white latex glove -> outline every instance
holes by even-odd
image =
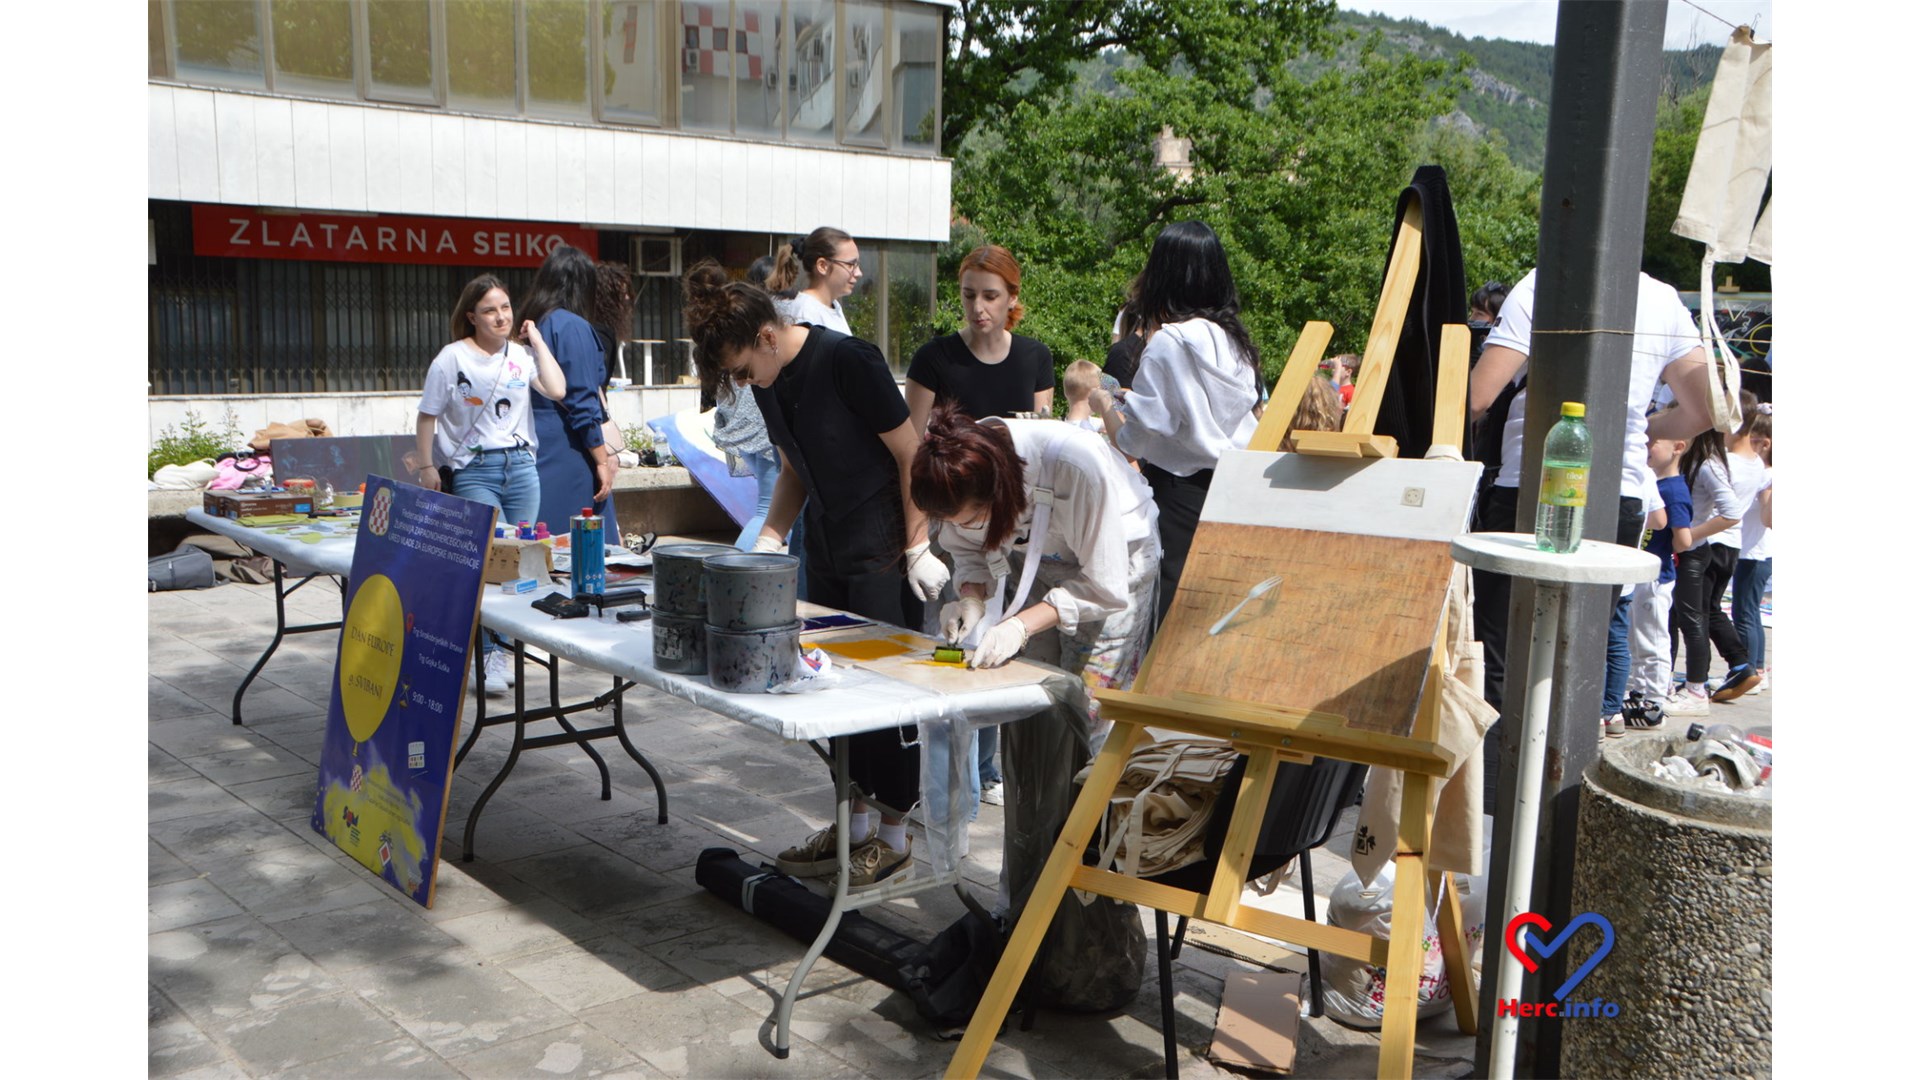
[[[925,541],[906,549],[907,575],[910,584],[917,596],[924,601],[936,600],[952,575],[945,564],[930,552],[930,543]]]
[[[988,630],[982,637],[974,652],[970,667],[977,668],[990,668],[1005,664],[1023,649],[1028,640],[1028,630],[1018,617],[1010,617]]]
[[[762,533],[756,540],[752,549],[752,553],[787,553],[787,545],[781,542],[778,537]]]
[[[941,629],[948,642],[958,644],[969,634],[977,623],[984,617],[986,610],[983,600],[973,596],[964,596],[958,600],[944,605],[940,614]]]

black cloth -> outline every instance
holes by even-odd
[[[1124,336],[1110,347],[1103,368],[1104,373],[1113,377],[1123,389],[1131,389],[1131,384],[1145,346],[1145,338],[1138,334]]]
[[[1210,486],[1213,469],[1201,470],[1189,476],[1177,476],[1143,459],[1140,464],[1142,474],[1152,490],[1159,516],[1158,525],[1162,548],[1155,619],[1156,628],[1162,622],[1173,600]]]
[[[975,419],[1034,411],[1034,394],[1054,389],[1055,381],[1053,359],[1049,350],[1037,340],[1014,333],[1006,359],[991,365],[976,357],[957,332],[930,340],[914,354],[906,374],[909,379],[934,393],[936,400],[954,400]]]
[[[1422,458],[1431,444],[1441,327],[1447,323],[1467,323],[1467,297],[1470,289],[1465,276],[1457,226],[1444,168],[1425,164],[1417,168],[1409,186],[1401,194],[1395,216],[1394,238],[1409,206],[1418,203],[1422,213],[1423,257],[1375,426],[1375,433],[1395,438],[1400,458]],[[1390,241],[1388,265],[1393,255]]]
[[[798,471],[810,498],[810,516],[816,512],[831,521],[847,516],[884,488],[899,488],[898,466],[880,436],[908,422],[909,412],[880,350],[869,342],[814,325],[804,346],[768,388],[753,388],[771,439]],[[902,538],[897,532],[892,538],[898,544]]]
[[[1720,605],[1738,562],[1739,549],[1729,545],[1706,543],[1677,555],[1677,573],[1673,599],[1673,618],[1685,647],[1684,670],[1688,683],[1705,684],[1710,676],[1711,660],[1710,644],[1725,659],[1730,670],[1748,663],[1749,657],[1744,640]]]

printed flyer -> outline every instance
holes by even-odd
[[[430,907],[472,643],[478,617],[483,567],[497,511],[488,505],[370,475],[351,569],[312,826],[372,871],[422,905]]]

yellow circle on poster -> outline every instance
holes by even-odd
[[[343,715],[354,741],[365,742],[379,728],[389,708],[397,682],[403,649],[404,619],[403,605],[396,587],[388,576],[375,574],[364,581],[355,595],[343,625],[338,673]]]

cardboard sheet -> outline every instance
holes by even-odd
[[[1215,1063],[1280,1075],[1292,1074],[1296,1059],[1302,977],[1298,972],[1234,971],[1226,976],[1214,1038],[1206,1057]]]

